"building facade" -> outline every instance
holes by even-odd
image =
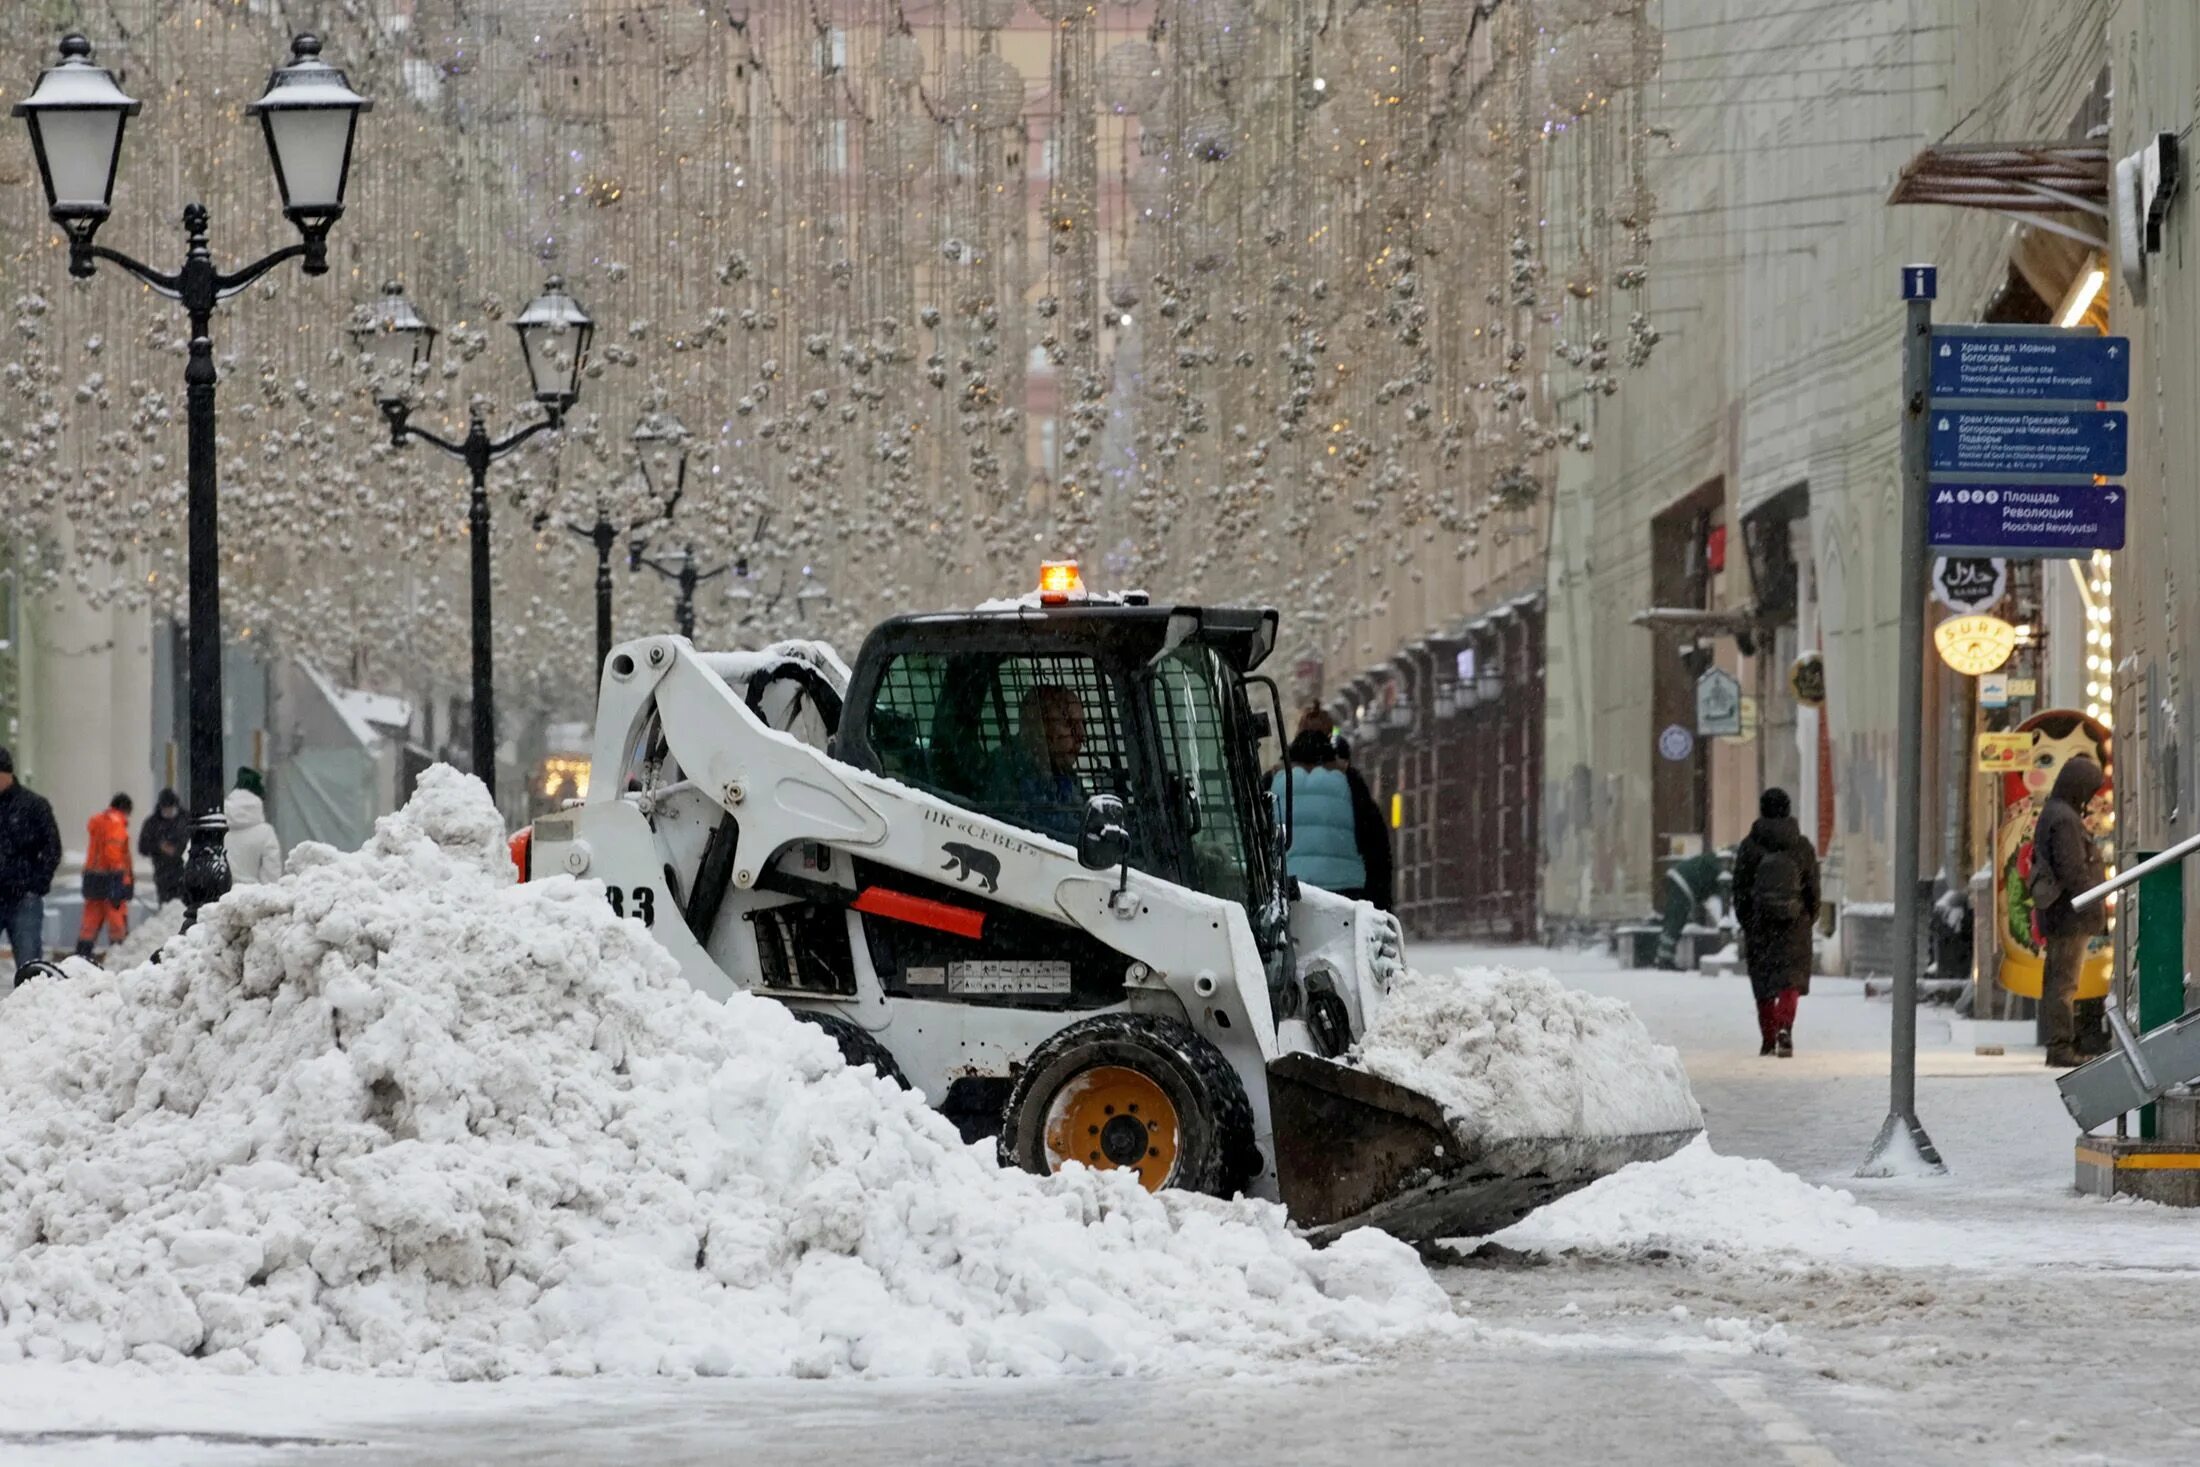
[[[1925,788],[1895,788],[1901,264],[1938,264],[1941,320],[2048,320],[2068,311],[2098,256],[2072,234],[2099,235],[2099,215],[1889,204],[1888,182],[1935,147],[1984,143],[2103,145],[2109,6],[2076,0],[2014,0],[1999,6],[1865,2],[1762,12],[1746,5],[1672,7],[1652,124],[1669,148],[1653,176],[1666,231],[1650,279],[1666,337],[1649,379],[1592,408],[1596,448],[1559,480],[1549,536],[1543,905],[1551,925],[1605,926],[1650,912],[1666,860],[1743,836],[1764,786],[1786,787],[1824,858],[1834,911],[1852,920],[1838,952],[1885,943],[1896,819],[1913,800],[1926,823],[1924,877],[1964,884],[1979,846],[1969,754],[1974,689],[1932,661]],[[2084,627],[2066,571],[2031,572],[2029,608],[2010,601],[2040,669],[2039,706],[2085,702]],[[1713,667],[1739,680],[1740,730],[1706,736],[1697,705],[1698,684]],[[1796,696],[1798,666],[1823,668],[1823,702]]]

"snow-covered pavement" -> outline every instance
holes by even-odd
[[[2200,1217],[2165,1209],[2079,1200],[2070,1194],[2072,1130],[2036,1051],[1984,1059],[1948,1046],[1944,1019],[1923,1013],[1920,1113],[1951,1165],[1947,1179],[1859,1183],[1850,1177],[1885,1112],[1886,1003],[1865,1001],[1857,984],[1824,979],[1803,1007],[1795,1060],[1761,1059],[1743,980],[1616,971],[1598,956],[1418,947],[1414,965],[1549,964],[1571,984],[1628,999],[1656,1035],[1683,1050],[1717,1155],[1699,1150],[1569,1199],[1503,1236],[1510,1253],[1438,1271],[1471,1325],[1354,1367],[1225,1379],[1159,1378],[952,1384],[707,1380],[538,1380],[467,1384],[320,1375],[292,1378],[126,1375],[95,1367],[0,1367],[0,1462],[21,1463],[818,1462],[1352,1463],[1497,1462],[1879,1463],[2140,1462],[2188,1458],[2200,1439],[2184,1361],[2200,1343]]]

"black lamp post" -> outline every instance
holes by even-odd
[[[595,325],[566,291],[563,280],[554,275],[514,323],[535,396],[546,415],[501,439],[492,439],[478,409],[470,410],[466,438],[455,442],[409,423],[411,407],[400,386],[426,371],[436,334],[393,283],[353,332],[360,350],[376,364],[380,407],[390,426],[393,448],[417,438],[465,462],[470,475],[472,670],[472,760],[475,772],[493,796],[496,776],[491,613],[489,509],[486,485],[489,466],[541,431],[558,427],[576,399]]]
[[[596,552],[597,570],[595,585],[598,689],[612,646],[612,596],[611,553],[621,533],[631,537],[646,527],[672,517],[684,492],[688,461],[687,430],[670,414],[650,413],[639,422],[632,435],[642,478],[658,507],[648,515],[630,520],[623,528],[614,523],[600,498],[594,523],[585,526],[564,522],[562,528],[591,542]],[[639,541],[631,542],[630,560],[639,563]],[[675,460],[669,474],[663,459],[669,455]],[[664,486],[668,479],[672,482],[669,495]]]
[[[344,73],[319,60],[320,42],[308,33],[295,37],[289,62],[272,71],[265,94],[245,109],[262,123],[286,215],[302,238],[232,273],[217,270],[209,249],[207,209],[194,201],[182,212],[187,251],[179,271],[164,273],[92,241],[110,212],[125,122],[141,109],[92,58],[91,46],[80,33],[61,41],[59,64],[44,71],[31,95],[12,109],[28,126],[52,218],[69,238],[69,274],[86,279],[104,259],[185,308],[191,330],[186,367],[190,796],[195,820],[182,883],[187,922],[230,887],[222,809],[223,738],[215,395],[217,379],[210,339],[211,311],[281,263],[297,257],[308,276],[327,273],[327,233],[342,213],[357,118],[373,105],[349,87]]]
[[[675,583],[677,590],[675,605],[676,624],[680,635],[692,640],[695,628],[694,601],[696,591],[700,584],[735,569],[739,563],[724,565],[705,571],[698,569],[693,546],[689,545],[661,561],[642,555],[637,547],[631,560],[636,568],[646,568]]]

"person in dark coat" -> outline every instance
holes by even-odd
[[[63,853],[57,824],[49,802],[16,780],[11,751],[0,747],[0,924],[4,924],[18,968],[45,958],[43,935],[44,902]]]
[[[180,898],[180,889],[189,837],[189,823],[181,808],[179,795],[171,787],[160,790],[154,812],[142,823],[137,844],[138,853],[151,861],[158,903],[163,905]]]
[[[2105,879],[2103,862],[2084,820],[2087,807],[2107,781],[2100,764],[2077,755],[2066,761],[2035,822],[2029,883],[2035,919],[2044,949],[2041,1007],[2046,1029],[2048,1066],[2065,1069],[2084,1062],[2077,1045],[2075,1008],[2078,980],[2089,942],[2106,930],[2105,903],[2078,911],[2073,899]]]
[[[1736,850],[1732,887],[1736,913],[1743,937],[1744,957],[1758,1011],[1762,1054],[1792,1057],[1792,1034],[1800,995],[1807,993],[1814,960],[1812,929],[1820,907],[1820,879],[1816,854],[1793,817],[1790,796],[1776,787],[1760,796],[1760,816]]]

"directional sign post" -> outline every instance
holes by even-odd
[[[2038,483],[1955,484],[1935,482],[1931,492],[1928,535],[1935,549],[2045,558],[2087,558],[2096,550],[2121,550],[2125,543],[2125,495],[2121,486]]]
[[[2121,402],[2129,397],[2129,353],[2126,339],[2054,327],[1966,325],[1941,328],[1934,333],[1931,391],[1934,400],[1973,399],[2084,402]]]
[[[1934,328],[1930,314],[1938,273],[1928,265],[1903,266],[1899,288],[1906,310],[1904,341],[1897,791],[1921,788],[1924,611],[1927,546],[1948,556],[2023,558],[2083,555],[2124,546],[2125,493],[2107,479],[2127,471],[2129,423],[2125,413],[2104,407],[2129,398],[2130,352],[2127,339],[2041,325],[1966,324]],[[1915,1113],[1916,986],[1919,930],[1919,800],[1899,796],[1895,838],[1895,980],[1889,1113],[1859,1175],[1891,1176],[1945,1168]]]
[[[2122,411],[2066,410],[1987,411],[1936,408],[1932,415],[1930,467],[1934,472],[2079,475],[2121,475],[2126,470],[2127,417]]]
[[[1928,265],[1903,266],[1900,277],[1905,309],[1901,433],[1902,494],[1900,520],[1897,771],[1894,867],[1894,983],[1891,1035],[1889,1112],[1858,1174],[1884,1178],[1946,1169],[1916,1113],[1916,1001],[1918,976],[1920,804],[1914,793],[1921,788],[1926,580],[1928,573],[1928,449],[1935,417],[1929,400],[1933,338],[1932,305],[1937,272]]]

